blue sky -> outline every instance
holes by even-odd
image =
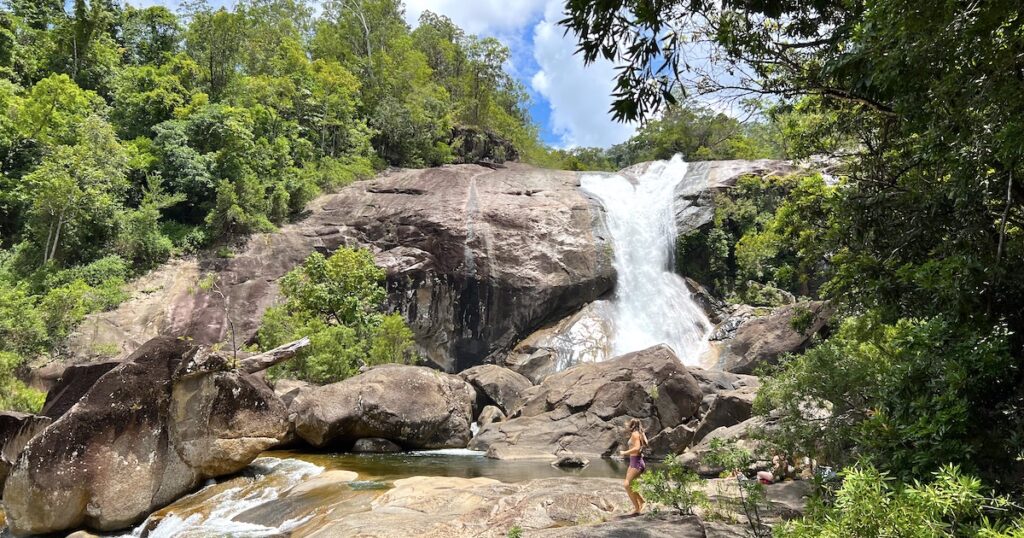
[[[635,126],[619,124],[611,120],[608,110],[611,100],[613,66],[605,61],[584,67],[580,58],[574,55],[575,43],[556,22],[562,18],[563,0],[406,0],[406,20],[414,27],[422,11],[428,10],[448,16],[467,32],[496,38],[508,45],[512,53],[509,69],[528,88],[533,102],[530,109],[533,119],[541,128],[542,140],[557,147],[592,146],[605,147],[624,141],[635,132]],[[179,0],[128,0],[132,5],[141,6],[160,4],[176,9]],[[211,6],[232,5],[235,0],[210,0]]]

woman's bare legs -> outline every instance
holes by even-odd
[[[626,477],[624,482],[624,486],[629,497],[634,507],[634,514],[639,514],[643,508],[644,500],[641,495],[633,490],[632,484],[637,477],[641,474],[640,470],[632,467],[628,468]]]

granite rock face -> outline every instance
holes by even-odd
[[[657,346],[603,362],[582,364],[550,376],[526,392],[524,403],[515,414],[504,421],[486,425],[470,443],[469,448],[487,451],[489,456],[503,459],[530,458],[554,459],[565,452],[588,457],[610,456],[625,446],[629,436],[624,424],[633,417],[643,419],[649,437],[654,437],[664,430],[678,426],[692,417],[698,410],[702,397],[699,385],[668,346]]]
[[[89,360],[91,350],[114,347],[122,358],[155,335],[189,336],[198,344],[212,344],[227,339],[227,315],[233,320],[240,342],[254,336],[265,309],[278,299],[278,279],[315,251],[329,254],[341,246],[370,248],[386,271],[390,306],[407,317],[421,352],[446,371],[460,371],[502,355],[530,332],[567,315],[610,290],[615,280],[608,245],[602,231],[602,209],[578,189],[579,178],[575,172],[547,170],[510,162],[505,167],[493,168],[470,164],[418,170],[396,170],[371,181],[358,182],[334,194],[324,196],[311,203],[307,217],[274,233],[254,235],[231,259],[208,257],[197,260],[176,260],[146,276],[132,286],[132,298],[113,311],[89,315],[70,345],[79,361]],[[197,288],[196,281],[212,272],[219,276],[218,284],[232,306],[226,314],[223,297]]]
[[[750,374],[755,372],[759,366],[776,364],[780,357],[787,353],[798,353],[803,351],[813,343],[815,336],[825,329],[834,311],[827,302],[810,301],[781,307],[766,316],[753,318],[742,323],[735,331],[733,337],[712,344],[717,350],[716,367],[721,370],[741,374]]]
[[[9,476],[2,497],[9,525],[15,534],[42,534],[83,527],[104,531],[123,529],[137,522],[156,509],[170,503],[208,479],[240,471],[265,450],[279,443],[288,431],[284,406],[268,387],[255,376],[226,368],[224,361],[202,362],[209,356],[183,340],[163,336],[141,346],[131,357],[99,378],[80,401],[26,445]]]
[[[7,477],[25,446],[33,438],[44,430],[52,422],[49,417],[8,411],[0,412],[0,494],[2,494]]]

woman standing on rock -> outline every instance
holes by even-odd
[[[630,434],[629,447],[626,451],[620,451],[620,455],[629,456],[630,460],[624,484],[627,494],[634,506],[634,511],[632,515],[639,515],[645,502],[641,495],[633,490],[632,485],[635,479],[646,470],[646,466],[642,453],[648,442],[641,420],[637,418],[633,418],[627,422],[627,428]]]

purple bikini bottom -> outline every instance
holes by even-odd
[[[630,458],[629,468],[636,469],[640,471],[641,473],[645,471],[646,465],[642,456],[638,456],[632,455]]]

